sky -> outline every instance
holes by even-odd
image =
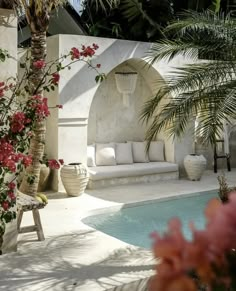
[[[83,0],[69,0],[69,1],[77,12],[80,14],[81,7]]]

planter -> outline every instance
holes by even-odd
[[[40,171],[39,182],[37,191],[40,192],[45,191],[46,189],[47,184],[50,173],[50,168],[45,165],[46,164],[41,164]]]
[[[191,154],[192,155],[187,155],[184,159],[184,166],[189,179],[193,181],[198,181],[201,179],[202,175],[206,168],[206,160],[204,156],[203,155],[199,155]]]
[[[64,165],[61,170],[61,179],[64,187],[68,195],[73,196],[78,196],[82,194],[83,194],[88,182],[89,176],[88,171],[86,166],[80,163],[72,163],[68,165]]]

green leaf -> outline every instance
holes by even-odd
[[[0,52],[0,61],[3,62],[7,59],[6,58],[5,54]]]

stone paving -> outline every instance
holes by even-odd
[[[154,184],[119,186],[103,189],[88,191],[80,197],[68,197],[62,193],[49,193],[49,203],[45,209],[40,210],[46,240],[38,243],[36,233],[19,235],[18,252],[0,256],[0,290],[9,291],[77,290],[91,291],[95,290],[144,290],[144,284],[147,278],[153,274],[153,261],[152,253],[148,250],[132,246],[91,228],[81,222],[82,218],[107,208],[120,208],[128,203],[138,203],[159,198],[168,197],[207,190],[218,189],[217,174],[207,171],[201,181],[195,182],[184,180],[161,182]],[[230,185],[236,184],[236,169],[226,175]],[[32,224],[32,218],[30,213],[25,213],[22,225]]]

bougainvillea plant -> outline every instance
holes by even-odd
[[[16,218],[16,213],[14,209],[16,202],[15,189],[17,185],[17,178],[22,171],[32,163],[32,157],[27,154],[29,146],[29,141],[33,133],[34,126],[36,122],[46,119],[50,114],[50,109],[48,106],[48,99],[41,94],[30,95],[27,81],[32,71],[27,64],[30,58],[26,57],[26,62],[19,65],[24,71],[23,76],[19,79],[12,77],[5,80],[0,80],[0,238],[5,229],[5,224]],[[96,82],[101,81],[105,78],[105,74],[100,74],[97,70],[100,66],[100,64],[93,65],[91,60],[99,46],[95,44],[91,46],[83,46],[80,48],[73,47],[69,52],[58,59],[47,63],[43,60],[38,60],[32,64],[36,68],[45,68],[45,72],[39,85],[43,87],[43,90],[49,92],[55,89],[59,82],[60,78],[60,71],[66,69],[70,69],[71,65],[80,61],[84,62],[98,73],[96,77]],[[64,160],[45,159],[43,162],[52,169],[58,169]],[[5,50],[0,49],[0,62],[6,61],[10,57]],[[54,108],[62,108],[61,104],[55,104]],[[35,177],[28,177],[29,184]]]
[[[186,291],[195,291],[199,290],[214,291],[236,291],[236,192],[232,192],[229,196],[229,201],[223,204],[218,199],[214,199],[209,202],[205,211],[207,221],[205,230],[199,230],[195,229],[194,225],[190,224],[192,231],[192,241],[186,240],[182,233],[181,224],[180,220],[176,218],[170,221],[168,232],[162,236],[157,233],[152,234],[154,241],[154,256],[160,260],[156,267],[157,272],[150,282],[150,291],[173,291],[177,290]]]

